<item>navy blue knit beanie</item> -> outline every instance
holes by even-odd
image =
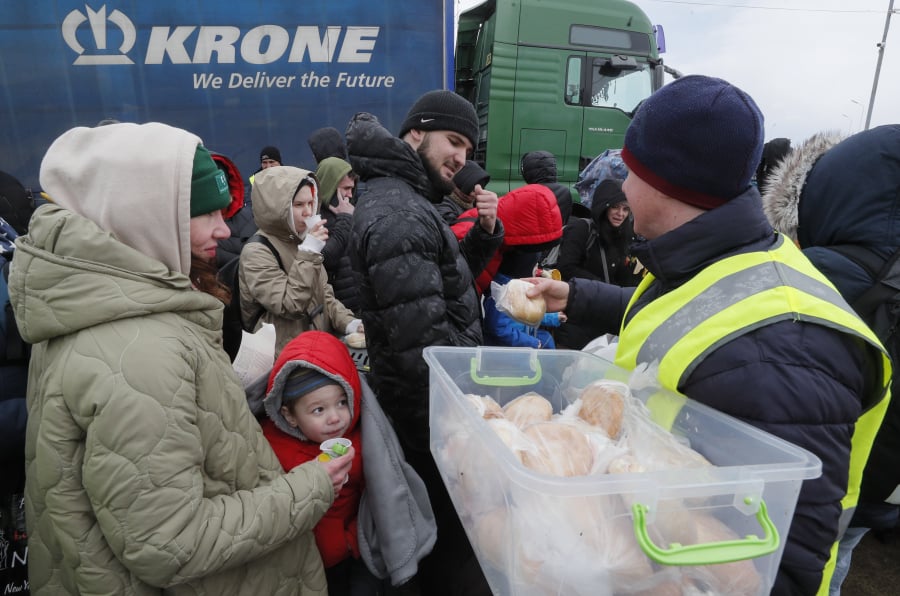
[[[763,116],[752,98],[742,90],[723,80],[705,76],[693,75],[680,78],[653,93],[639,108],[625,134],[622,157],[631,172],[665,195],[690,205],[708,210],[721,205],[746,191],[760,161],[764,140]]]
[[[282,396],[282,402],[286,404],[291,402],[325,385],[340,385],[336,380],[310,368],[297,367],[292,371],[285,381]]]

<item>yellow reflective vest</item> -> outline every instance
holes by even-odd
[[[627,314],[655,279],[649,273],[636,290],[627,308],[618,345],[615,364],[630,371],[642,363],[658,363],[659,382],[669,390],[678,391],[706,356],[731,340],[761,327],[785,320],[818,324],[858,337],[875,347],[881,354],[879,382],[871,395],[863,396],[863,412],[856,424],[851,443],[850,469],[847,492],[841,503],[843,508],[842,521],[845,527],[857,503],[862,473],[889,400],[888,389],[891,377],[891,364],[886,351],[876,336],[855,313],[836,289],[792,243],[780,236],[772,249],[732,256],[710,265],[685,284],[655,299],[646,305],[629,320]],[[681,404],[670,402],[662,407],[669,411],[655,412],[654,417],[664,425],[673,421]],[[833,561],[826,569],[825,577],[830,578]]]

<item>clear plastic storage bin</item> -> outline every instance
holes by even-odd
[[[505,595],[601,596],[605,594],[768,594],[774,581],[802,481],[820,476],[822,462],[809,452],[715,410],[654,386],[630,391],[677,439],[705,457],[712,465],[634,473],[559,477],[542,474],[525,467],[483,418],[465,394],[488,395],[501,405],[531,390],[547,398],[558,413],[576,400],[587,383],[601,379],[628,381],[628,373],[601,358],[579,351],[508,348],[428,347],[423,354],[430,367],[430,448],[483,570],[495,594]]]

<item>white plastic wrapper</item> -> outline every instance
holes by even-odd
[[[491,282],[491,295],[494,299],[498,310],[508,315],[515,320],[528,326],[536,327],[540,325],[546,312],[546,305],[543,297],[529,298],[526,294],[527,290],[532,286],[531,282],[520,279],[512,279],[506,285],[501,285],[495,282]]]

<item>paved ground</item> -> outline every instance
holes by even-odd
[[[892,533],[883,537],[883,541],[871,531],[866,535],[854,551],[850,571],[841,592],[841,596],[892,596],[900,594],[900,529],[895,529]]]

